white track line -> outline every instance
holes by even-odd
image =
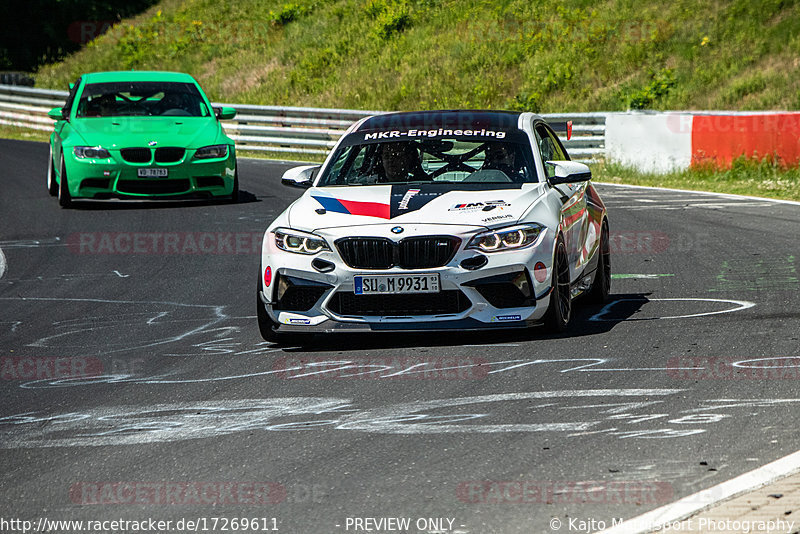
[[[685,193],[690,193],[702,195],[708,195],[717,196],[735,199],[740,199],[757,200],[790,205],[800,206],[800,202],[796,201],[776,199],[769,198],[721,193],[701,191],[654,187],[600,182],[592,182],[598,185],[617,187],[628,188],[641,189],[657,191],[667,191]]]
[[[7,261],[5,256],[2,250],[2,248],[0,248],[0,277],[1,279],[7,270]]]
[[[791,454],[749,472],[656,509],[625,521],[602,531],[603,534],[643,534],[652,532],[667,524],[683,520],[697,513],[708,509],[721,502],[760,488],[800,471],[800,451]]]

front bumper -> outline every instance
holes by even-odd
[[[75,199],[106,199],[110,198],[131,199],[168,199],[226,197],[233,193],[236,165],[235,148],[229,146],[228,154],[225,158],[194,160],[194,150],[188,149],[178,161],[167,163],[156,162],[153,157],[149,162],[133,163],[123,160],[119,150],[110,150],[111,157],[104,159],[77,158],[70,152],[65,151],[65,162],[67,173],[67,181],[71,196]],[[167,177],[139,177],[139,169],[162,169],[167,171]]]
[[[284,252],[276,247],[271,233],[266,233],[262,251],[262,269],[270,268],[271,280],[259,294],[260,303],[277,325],[277,332],[427,331],[436,330],[460,330],[528,327],[541,322],[549,304],[551,284],[550,280],[553,250],[549,231],[544,231],[534,246],[520,250],[485,254],[464,248],[478,228],[449,228],[447,233],[462,239],[458,250],[446,265],[434,268],[410,269],[393,268],[376,270],[353,268],[347,265],[334,244],[336,236],[324,236],[331,249],[312,256]],[[355,295],[354,277],[358,275],[383,274],[435,274],[440,276],[440,293],[375,296]],[[415,228],[417,236],[442,235],[442,227],[420,225]],[[534,277],[534,267],[542,263],[547,270],[539,269]],[[369,236],[382,235],[371,228]],[[486,258],[485,262],[473,260],[480,255]]]

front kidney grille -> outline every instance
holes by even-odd
[[[400,242],[400,257],[397,265],[405,269],[418,269],[444,266],[452,259],[460,244],[460,239],[446,236],[430,236],[428,237],[414,237],[405,239]]]
[[[346,238],[336,241],[336,245],[343,259],[350,267],[360,269],[388,269],[394,265],[394,244],[391,240],[384,238],[368,238]]]
[[[335,243],[340,254],[347,265],[357,269],[388,269],[395,266],[405,269],[419,269],[441,267],[447,264],[453,258],[461,242],[458,238],[451,236],[424,236],[406,238],[397,243],[387,238],[373,237],[362,237],[344,238],[336,241]]]
[[[121,155],[124,160],[131,163],[149,163],[151,160],[151,149],[142,147],[141,148],[137,147],[135,148],[125,148],[121,149]]]
[[[155,150],[155,161],[161,163],[171,163],[180,161],[184,157],[185,149],[180,147],[160,147]]]

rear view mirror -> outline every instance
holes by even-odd
[[[64,118],[63,113],[63,108],[58,107],[60,108],[54,108],[48,111],[47,115],[50,119],[57,120],[61,120]]]
[[[588,166],[584,164],[572,161],[546,161],[545,165],[551,168],[553,171],[548,173],[549,177],[548,180],[551,185],[589,181],[591,178],[591,172]]]
[[[320,167],[319,165],[308,165],[291,168],[282,175],[281,184],[293,187],[308,188],[312,186],[312,178],[314,174]]]
[[[221,120],[228,120],[232,119],[236,116],[237,112],[234,108],[230,107],[215,107],[214,110],[216,117]]]

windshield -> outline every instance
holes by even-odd
[[[433,139],[372,142],[346,143],[339,147],[325,173],[321,176],[317,186],[342,186],[376,184],[432,183],[518,183],[538,181],[529,144],[507,139],[480,140],[442,137]]]
[[[110,82],[87,84],[83,89],[76,113],[77,117],[147,116],[183,116],[204,117],[212,115],[197,88],[193,83],[169,82]]]

